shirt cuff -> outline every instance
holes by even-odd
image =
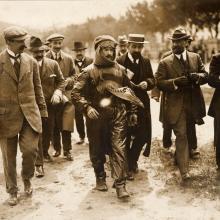
[[[177,88],[179,87],[175,84],[175,80],[173,80],[174,91],[175,90],[179,89]]]

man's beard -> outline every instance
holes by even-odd
[[[83,55],[81,54],[77,55],[76,57],[78,60],[82,60],[83,59]]]
[[[184,47],[178,46],[174,46],[173,45],[172,50],[174,54],[179,54],[183,53],[184,49]]]
[[[34,58],[38,61],[41,61],[43,58],[43,56],[37,56]]]
[[[134,59],[139,59],[141,57],[141,53],[139,52],[134,52],[131,54]]]

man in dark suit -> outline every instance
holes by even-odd
[[[209,77],[208,81],[209,85],[216,89],[213,96],[211,102],[208,112],[208,116],[209,115],[214,118],[214,143],[216,150],[216,158],[217,170],[220,174],[220,54],[217,54],[212,57],[209,69]]]
[[[117,55],[118,57],[123,55],[127,52],[128,48],[127,50],[128,43],[126,35],[119,35],[118,38],[118,50]]]
[[[4,30],[4,37],[8,48],[4,50],[0,53],[0,144],[2,152],[5,178],[6,182],[6,189],[10,196],[8,201],[9,205],[17,205],[17,195],[18,190],[17,183],[16,162],[17,146],[19,144],[22,155],[22,169],[21,173],[26,195],[32,195],[32,189],[30,179],[34,176],[35,161],[38,147],[39,135],[42,131],[41,117],[47,117],[47,111],[45,101],[42,90],[38,66],[36,60],[31,57],[27,54],[22,52],[26,46],[24,42],[27,36],[26,31],[19,27],[9,27]]]
[[[36,166],[35,173],[36,177],[40,177],[44,176],[43,162],[43,158],[47,158],[50,157],[48,151],[50,146],[50,142],[52,138],[55,120],[55,105],[56,105],[62,102],[62,94],[65,90],[65,81],[59,66],[57,62],[44,56],[46,47],[42,42],[40,38],[33,36],[30,39],[29,49],[38,63],[41,81],[43,92],[47,106],[48,116],[47,120],[42,122],[42,135],[40,136],[38,156],[35,165]]]
[[[149,156],[150,152],[151,142],[151,121],[150,104],[150,100],[147,91],[152,89],[155,84],[152,68],[149,59],[145,58],[140,54],[144,46],[144,43],[147,43],[144,38],[144,35],[138,34],[129,34],[128,39],[128,52],[122,56],[118,57],[117,62],[134,73],[133,76],[130,77],[132,82],[137,86],[134,89],[134,91],[137,96],[142,102],[144,104],[144,108],[138,107],[137,114],[138,118],[138,122],[136,127],[129,132],[128,143],[128,168],[129,170],[128,175],[128,179],[133,180],[134,178],[134,173],[138,171],[138,165],[137,163],[142,149],[145,144],[147,144],[147,151],[145,151],[145,156]],[[132,135],[134,138],[130,144],[131,137]]]
[[[86,47],[84,43],[80,41],[75,41],[74,44],[74,48],[72,49],[74,52],[75,57],[74,60],[76,71],[76,75],[79,75],[83,69],[89,65],[93,62],[93,59],[89,58],[90,57],[85,56]],[[76,127],[80,140],[75,144],[83,144],[85,140],[85,124],[84,120],[83,113],[76,108],[75,109],[75,117]]]
[[[46,57],[53,59],[57,61],[59,65],[63,75],[66,82],[66,86],[65,91],[63,95],[63,101],[61,105],[57,105],[56,113],[55,117],[56,117],[54,132],[53,143],[55,151],[53,156],[58,157],[61,153],[61,143],[60,132],[62,136],[63,151],[64,157],[68,160],[72,161],[73,159],[70,150],[72,149],[71,138],[71,133],[73,132],[74,124],[74,107],[70,99],[71,90],[75,79],[75,66],[72,57],[66,53],[61,50],[63,44],[64,36],[56,33],[51,35],[47,39],[51,45],[51,49],[46,55]]]
[[[158,88],[164,92],[161,108],[160,117],[161,122],[171,127],[176,135],[176,159],[183,181],[189,179],[188,164],[189,155],[187,135],[187,127],[189,126],[188,122],[191,121],[196,124],[200,124],[204,123],[202,118],[206,115],[204,99],[199,85],[205,84],[207,81],[207,74],[203,64],[199,55],[186,50],[187,42],[189,36],[183,28],[177,28],[170,39],[172,40],[172,54],[166,57],[160,61],[156,74],[157,84]]]
[[[190,158],[195,159],[197,159],[198,158],[200,153],[197,149],[197,143],[196,128],[196,124],[194,123],[195,122],[191,120],[187,122],[188,126],[187,127],[187,137],[188,141],[189,153]],[[165,124],[163,124],[163,147],[169,152],[170,152],[170,148],[172,145],[172,128],[169,126]],[[162,92],[156,87],[152,90],[151,95],[151,97],[154,99],[159,102],[160,96],[160,95],[163,96],[163,92]],[[186,49],[189,50],[189,47],[193,39],[190,35],[188,40],[187,38],[187,42]],[[169,51],[168,51],[163,54],[161,59],[162,59],[172,54],[172,50],[171,50]],[[163,100],[163,97],[160,99]],[[162,102],[161,100],[161,104],[162,106]]]

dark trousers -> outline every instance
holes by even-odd
[[[61,136],[62,134],[62,139],[63,151],[70,151],[72,149],[71,140],[71,131],[60,131],[60,129],[55,126],[54,131],[53,137],[53,141],[54,149],[57,151],[61,151]]]
[[[197,140],[196,131],[196,127],[195,123],[193,119],[189,114],[187,117],[186,125],[187,127],[187,138],[188,142],[189,152],[193,149],[197,149]],[[164,148],[168,148],[172,146],[172,127],[168,125],[164,124],[163,127],[163,146]]]
[[[127,162],[126,157],[126,113],[124,104],[118,104],[117,106],[106,112],[105,110],[102,112],[99,111],[99,118],[95,120],[89,119],[88,117],[86,118],[87,132],[89,143],[89,147],[90,159],[95,172],[96,176],[102,176],[104,172],[105,155],[108,151],[110,160],[112,177],[115,181],[117,186],[125,184],[126,170],[126,166]]]
[[[37,132],[36,133],[24,118],[24,120],[23,125],[21,130],[19,133],[19,138],[17,134],[17,136],[10,138],[1,138],[0,141],[1,148],[2,152],[4,171],[5,178],[6,184],[6,189],[9,194],[17,193],[18,189],[17,184],[16,159],[17,153],[17,147],[19,142],[20,149],[22,154],[22,172],[21,170],[22,179],[25,180],[32,178],[34,174],[36,156],[38,147],[39,135]]]
[[[83,113],[79,111],[76,109],[75,110],[75,116],[76,128],[80,138],[83,139],[85,138],[85,126]]]
[[[128,134],[127,142],[128,160],[128,169],[132,171],[136,169],[137,168],[137,164],[141,151],[146,143],[148,148],[148,155],[150,154],[151,138],[151,117],[149,113],[147,113],[145,109],[139,109],[137,115],[138,113],[138,122],[136,127],[129,129]],[[132,138],[133,136],[133,140],[131,140]]]
[[[220,166],[220,115],[217,115],[217,113],[214,119],[214,143],[216,151],[216,163],[219,168]]]
[[[179,118],[176,123],[172,125],[172,128],[176,137],[175,143],[176,147],[176,158],[177,162],[181,175],[183,175],[188,172],[188,168],[189,164],[188,165],[189,157],[189,153],[187,135],[187,125],[186,121],[187,115],[186,117],[186,112],[183,108],[182,110],[179,117]]]
[[[48,151],[50,146],[50,141],[51,141],[53,136],[53,132],[55,121],[55,119],[54,106],[53,106],[49,104],[47,105],[48,117],[46,121],[42,121],[42,134],[40,134],[38,148],[38,153],[35,166],[43,166],[43,157],[47,155],[48,155]]]
[[[72,103],[70,106],[68,102],[68,104],[66,105],[60,105],[56,106],[55,111],[55,122],[53,132],[53,145],[55,150],[57,151],[61,151],[61,135],[62,137],[62,141],[63,149],[64,151],[68,151],[72,149],[71,140],[71,135],[72,131],[66,130],[65,131],[63,123],[64,124],[63,120],[64,112],[68,117],[69,112],[65,112],[66,108],[67,110],[69,106],[70,107],[72,111]],[[70,124],[73,124],[73,117],[70,117],[69,120],[71,120]],[[66,122],[66,119],[65,120]]]
[[[168,126],[168,125],[164,123],[163,126],[163,141],[162,139],[163,143],[163,147],[165,148],[168,148],[172,146],[172,130],[171,126]]]

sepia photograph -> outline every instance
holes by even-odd
[[[220,215],[220,0],[23,0],[0,1],[0,168],[0,220],[220,220]]]

